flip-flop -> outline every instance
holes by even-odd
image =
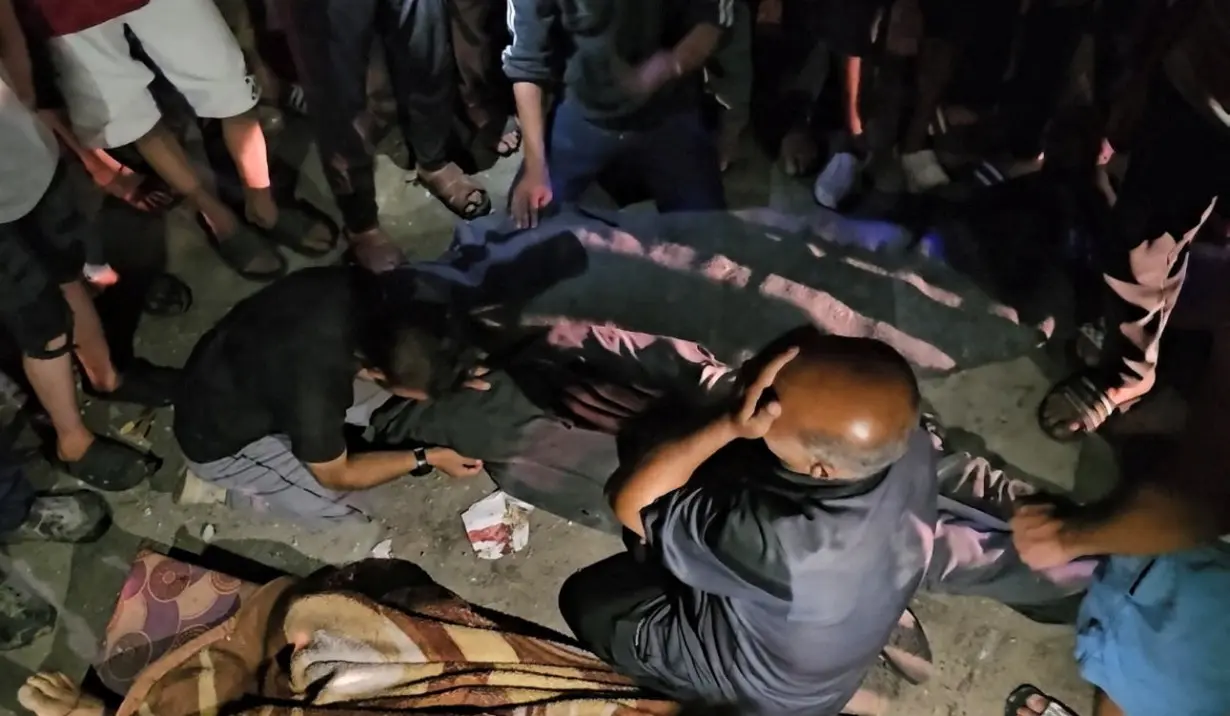
[[[437,172],[428,173],[418,172],[418,182],[457,216],[468,221],[490,214],[492,207],[489,192],[476,180],[455,164],[450,163]],[[479,195],[479,199],[470,198],[475,194]]]
[[[225,264],[243,278],[254,281],[272,281],[286,274],[288,266],[285,259],[265,237],[249,225],[242,221],[237,222],[234,233],[225,239],[220,240],[206,220],[198,215],[198,222],[204,231],[212,247]],[[254,258],[266,254],[276,256],[277,264],[274,269],[267,271],[254,271],[246,268]]]
[[[930,680],[934,673],[933,655],[928,638],[917,616],[908,607],[903,613],[892,633],[889,641],[882,651],[884,660],[895,672],[912,685],[920,685]]]
[[[340,233],[336,224],[325,214],[306,202],[296,201],[288,205],[278,207],[278,218],[274,226],[267,228],[252,224],[253,228],[267,236],[271,241],[307,258],[320,258],[333,252],[337,247]],[[325,227],[329,236],[325,246],[319,247],[305,243],[306,236],[319,227]]]
[[[1031,697],[1039,696],[1047,700],[1047,706],[1040,716],[1077,716],[1076,712],[1061,702],[1049,696],[1036,687],[1026,684],[1018,687],[1009,695],[1005,703],[1005,716],[1017,716],[1019,710],[1026,707],[1026,703]]]
[[[190,287],[177,277],[169,273],[160,273],[152,279],[144,297],[143,310],[150,315],[161,317],[170,317],[182,315],[192,308],[194,298]]]
[[[73,462],[60,461],[60,465],[69,475],[98,490],[109,492],[117,492],[132,489],[158,470],[158,460],[114,439],[103,436],[96,436],[94,441],[80,460]]]

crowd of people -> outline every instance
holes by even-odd
[[[1214,227],[1230,119],[1230,9],[1225,0],[402,0],[0,0],[0,318],[20,351],[24,378],[55,434],[54,456],[66,472],[96,491],[126,491],[150,476],[149,458],[126,443],[90,432],[82,420],[76,386],[101,399],[175,409],[174,434],[189,466],[182,499],[281,514],[318,525],[372,518],[365,491],[410,475],[474,476],[498,456],[417,435],[390,442],[370,439],[381,412],[403,405],[500,413],[493,396],[537,371],[552,373],[549,420],[614,440],[649,412],[597,426],[569,408],[571,391],[557,383],[567,357],[538,349],[498,352],[491,327],[450,306],[406,298],[417,274],[379,221],[373,148],[390,112],[404,135],[420,182],[463,221],[492,211],[487,189],[456,158],[459,118],[477,147],[522,158],[506,208],[517,228],[530,228],[612,176],[646,194],[661,212],[725,210],[724,176],[754,122],[753,95],[771,106],[779,164],[788,175],[811,175],[817,204],[838,211],[874,194],[938,194],[970,163],[1000,178],[1087,183],[1104,204],[1105,221],[1091,221],[1105,337],[1097,361],[1055,385],[1039,408],[1040,427],[1057,440],[1077,439],[1138,402],[1155,384],[1160,342],[1185,279],[1191,242]],[[825,336],[810,327],[789,334],[694,396],[662,381],[687,416],[623,459],[608,488],[631,549],[575,574],[562,588],[559,608],[581,645],[653,693],[686,704],[734,706],[748,713],[841,714],[919,589],[991,597],[1035,616],[1082,594],[1076,654],[1100,714],[1220,716],[1230,711],[1230,692],[1219,659],[1230,632],[1222,597],[1230,586],[1230,492],[1220,479],[1227,345],[1218,332],[1202,399],[1191,408],[1184,441],[1161,462],[1132,464],[1120,490],[1102,503],[1077,508],[947,449],[940,429],[924,415],[913,369],[893,348],[874,339]],[[270,284],[235,307],[199,341],[183,370],[113,359],[90,289],[114,281],[93,224],[68,186],[71,157],[107,192],[146,212],[185,202],[224,264],[244,277]],[[104,532],[110,512],[94,491],[38,493],[14,466],[0,470],[0,532],[9,538],[85,542]],[[310,123],[343,226],[272,186],[268,138],[299,114]],[[0,587],[0,647],[24,646],[56,622],[55,609],[7,579]],[[188,157],[173,95],[218,136],[230,163],[211,181]],[[53,713],[74,690],[60,677],[38,675],[23,693],[35,713]],[[1031,716],[1074,713],[1029,685],[1007,697],[1008,713]],[[1073,126],[1092,127],[1103,148],[1081,159],[1049,153]],[[344,243],[352,262],[288,273],[280,247],[321,259]],[[948,152],[943,137],[959,125],[979,126],[985,137]]]

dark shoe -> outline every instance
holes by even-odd
[[[25,585],[20,583],[9,574],[0,570],[0,652],[18,649],[28,646],[53,630],[57,619],[57,613],[54,607],[31,592]]]
[[[80,460],[73,462],[62,462],[63,469],[75,478],[98,490],[116,492],[131,489],[156,472],[158,467],[157,461],[132,447],[110,438],[96,435],[95,441]]]
[[[178,390],[181,374],[181,370],[155,365],[141,358],[136,358],[121,372],[121,382],[119,388],[110,392],[100,392],[88,386],[84,392],[100,400],[129,403],[153,407],[165,407],[172,403]]]
[[[104,498],[96,492],[85,490],[71,492],[39,495],[35,498],[24,523],[11,533],[4,536],[5,542],[32,541],[45,541],[65,543],[80,543],[93,542],[103,535],[111,524],[110,509]]]

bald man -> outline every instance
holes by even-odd
[[[658,446],[637,464],[612,500],[621,523],[648,543],[650,566],[622,554],[574,575],[561,592],[561,609],[578,640],[625,672],[677,699],[741,704],[748,712],[779,714],[836,714],[856,691],[924,577],[930,536],[937,519],[936,456],[928,433],[920,427],[920,393],[909,364],[890,346],[874,340],[823,336],[810,330],[788,350],[772,355],[747,388],[740,407],[684,437]]]

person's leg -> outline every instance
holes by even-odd
[[[126,23],[141,42],[145,52],[187,101],[199,118],[220,120],[222,139],[237,170],[242,189],[246,220],[280,242],[314,251],[328,250],[333,242],[330,228],[298,217],[284,217],[275,202],[271,183],[267,145],[257,110],[261,91],[247,70],[241,49],[213,0],[152,0],[147,6],[126,15]]]
[[[574,636],[582,646],[623,673],[637,679],[646,685],[653,686],[653,678],[648,675],[636,655],[636,634],[644,609],[665,599],[666,583],[663,571],[640,562],[630,553],[620,553],[574,573],[564,582],[559,597],[559,609]]]
[[[1188,248],[1224,182],[1224,167],[1230,159],[1230,145],[1213,124],[1187,103],[1166,79],[1160,78],[1152,86],[1127,173],[1098,254],[1106,286],[1104,313],[1108,330],[1098,370],[1058,384],[1039,408],[1041,424],[1054,437],[1064,440],[1082,432],[1096,431],[1114,411],[1130,405],[1150,390],[1155,382],[1161,337],[1177,300],[1186,274]]]
[[[481,185],[450,160],[448,153],[452,132],[456,69],[451,42],[447,0],[385,0],[380,23],[391,82],[397,101],[402,130],[414,154],[419,180],[452,211],[467,220],[489,213],[491,206],[489,197]]]
[[[1082,37],[1089,24],[1095,3],[1091,1],[1074,2],[1051,0],[1041,0],[1031,3],[1021,23],[1021,46],[1012,79],[1005,88],[1001,112],[1008,127],[1007,149],[1014,159],[1025,160],[1035,159],[1043,150],[1043,133],[1054,114],[1069,82],[1071,67]]]
[[[359,494],[333,491],[321,486],[306,465],[292,454],[288,438],[274,435],[251,443],[234,456],[203,464],[188,462],[190,474],[209,484],[226,491],[225,499],[229,506],[274,512],[315,525],[335,525],[353,521],[369,522]]]
[[[901,138],[900,153],[907,186],[911,192],[925,192],[948,183],[949,179],[933,151],[927,147],[928,131],[952,77],[963,33],[973,31],[966,25],[968,12],[965,0],[920,0],[923,22],[923,37],[918,57],[913,112]]]
[[[664,213],[688,211],[720,211],[726,208],[717,144],[703,123],[698,111],[672,115],[653,128],[640,135],[635,143],[624,150],[623,160],[629,161],[649,189],[659,211]]]
[[[232,256],[227,262],[253,277],[270,277],[284,268],[281,258],[269,247],[254,242],[243,232],[238,217],[204,187],[180,143],[162,124],[160,111],[147,87],[155,79],[149,69],[132,58],[125,29],[134,12],[81,32],[53,39],[51,49],[62,80],[61,84],[75,132],[87,147],[116,147],[133,144],[158,175],[173,189],[185,197],[207,222],[220,246],[228,246]],[[170,40],[178,42],[178,32]]]
[[[750,120],[750,110],[753,86],[752,23],[751,9],[743,3],[734,3],[734,23],[728,31],[724,41],[706,67],[706,84],[723,109],[720,125],[719,138],[720,168],[725,171],[733,159],[743,132]]]
[[[564,100],[557,105],[550,117],[546,147],[548,170],[550,177],[553,205],[577,204],[602,171],[621,154],[626,146],[619,133],[596,126],[585,118],[580,107],[572,100]]]
[[[374,181],[373,138],[374,119],[368,110],[368,77],[372,45],[376,32],[378,0],[303,0],[284,3],[285,17],[288,21],[287,38],[304,91],[310,116],[313,123],[325,176],[340,209],[346,234],[358,262],[369,270],[380,271],[391,269],[404,261],[404,256],[380,226]]]
[[[503,157],[519,149],[520,138],[509,123],[511,108],[510,85],[499,66],[499,48],[506,44],[506,31],[501,26],[501,19],[505,16],[506,2],[499,0],[449,0],[452,46],[458,74],[460,96],[468,117],[481,141],[490,142],[490,147]]]

